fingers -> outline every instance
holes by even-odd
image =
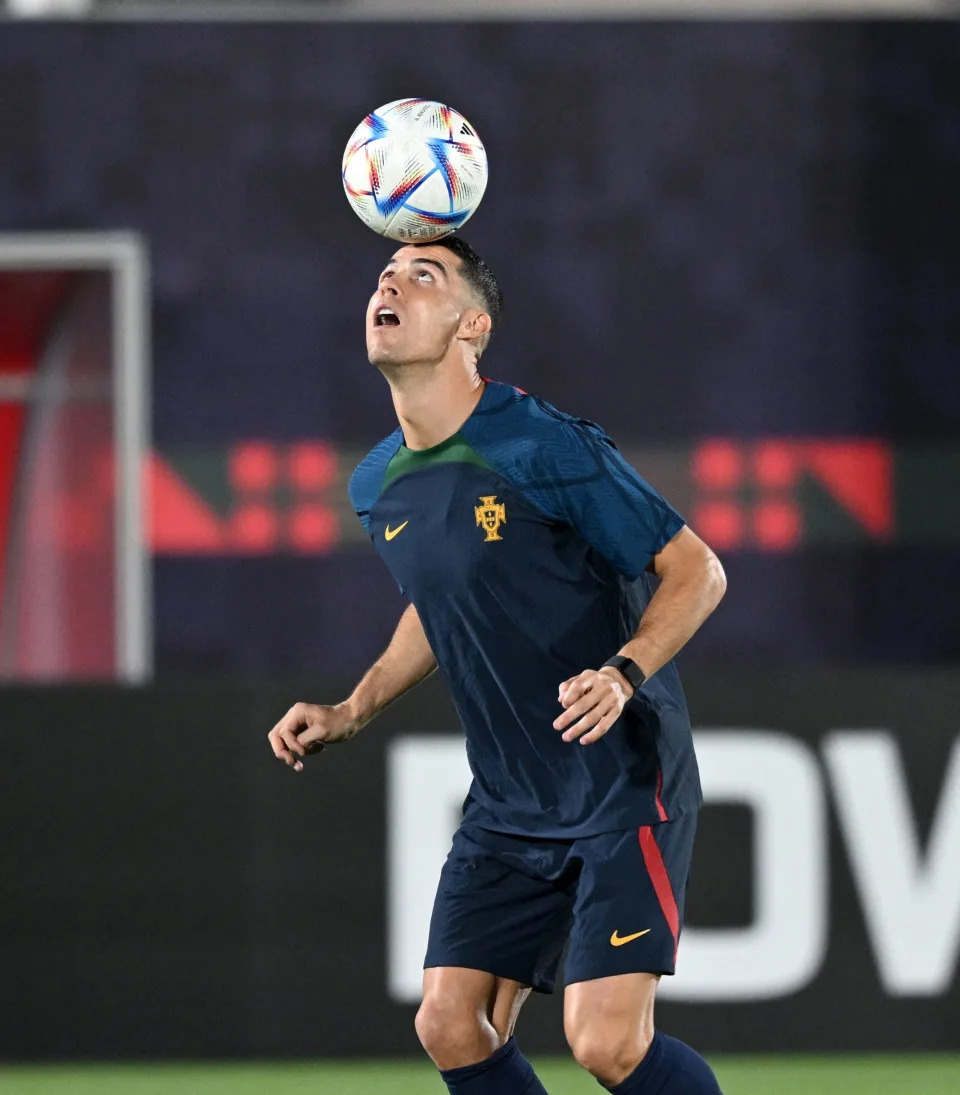
[[[594,679],[597,675],[592,672],[588,674],[583,674],[572,680],[563,692],[560,702],[566,709],[554,722],[554,728],[560,730],[568,726],[592,708],[598,701],[600,694],[593,692]]]
[[[619,709],[613,701],[599,702],[584,714],[580,719],[561,734],[564,741],[570,742],[598,726],[605,720],[609,720],[608,729],[620,714]],[[606,730],[602,730],[593,740],[602,735]]]
[[[305,723],[304,705],[299,703],[294,705],[272,729],[268,735],[268,741],[275,756],[297,772],[302,771],[303,765],[301,759],[306,753],[306,748],[297,740],[297,732]]]
[[[561,683],[559,689],[558,700],[564,707],[568,707],[584,694],[590,686],[587,674],[580,674]]]
[[[565,694],[567,690],[577,678],[573,677],[566,680],[560,684],[559,688],[558,701],[563,705],[565,698]]]
[[[608,675],[589,670],[562,683],[560,687],[559,700],[566,709],[553,723],[554,728],[563,732],[562,738],[568,742],[581,738],[581,744],[589,744],[598,740],[609,730],[620,716],[625,702],[623,692]]]
[[[609,712],[601,718],[594,728],[580,738],[580,745],[588,745],[598,740],[609,731],[616,721],[620,714],[620,710],[616,707],[613,711]]]
[[[296,754],[290,747],[288,743],[278,736],[274,736],[272,731],[268,738],[275,756],[296,771],[301,771],[303,766],[299,758],[302,753]]]
[[[281,757],[296,771],[301,771],[303,766],[298,758],[304,756],[306,751],[292,731],[284,729],[280,731],[279,738],[281,746],[286,756]]]

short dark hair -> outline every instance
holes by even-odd
[[[503,306],[502,292],[496,277],[491,269],[470,245],[460,237],[450,235],[428,244],[420,244],[416,246],[439,246],[448,249],[461,260],[460,273],[479,297],[491,319],[491,334],[499,327]]]

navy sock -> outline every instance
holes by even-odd
[[[478,1063],[458,1068],[439,1071],[452,1095],[547,1095],[546,1091],[535,1074],[532,1067],[519,1051],[515,1041],[512,1037],[490,1057]]]
[[[647,1053],[639,1065],[621,1084],[607,1089],[616,1095],[722,1095],[718,1082],[707,1062],[688,1045],[657,1031]]]

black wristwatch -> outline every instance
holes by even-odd
[[[605,662],[604,667],[612,667],[619,671],[632,685],[635,693],[640,689],[646,679],[644,672],[632,659],[619,654],[612,657]]]

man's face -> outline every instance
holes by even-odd
[[[472,306],[469,290],[459,273],[461,260],[446,248],[434,246],[403,246],[395,253],[381,273],[377,289],[369,303],[366,316],[366,334],[368,355],[372,364],[379,366],[442,360],[455,336],[465,312]]]

